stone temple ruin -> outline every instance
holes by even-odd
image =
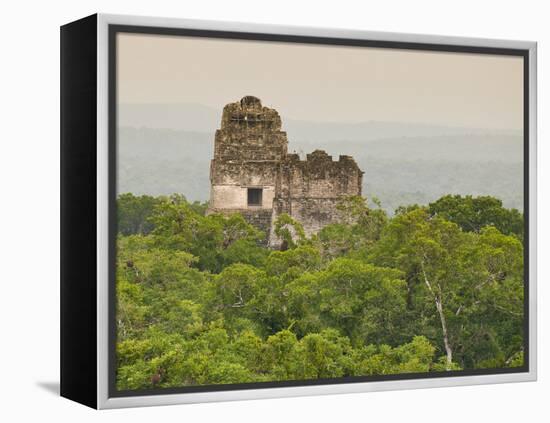
[[[339,216],[336,206],[343,196],[361,195],[363,173],[351,156],[340,155],[338,161],[334,161],[325,151],[317,150],[307,155],[307,160],[300,160],[299,154],[289,154],[287,135],[281,128],[281,118],[276,110],[262,106],[260,99],[252,96],[245,96],[240,101],[224,106],[220,130],[216,130],[214,153],[210,170],[211,191],[208,213],[241,213],[247,221],[267,233],[267,242],[270,247],[279,247],[281,242],[274,233],[274,222],[280,214],[286,213],[303,225],[306,235],[310,236],[328,224],[338,222]]]

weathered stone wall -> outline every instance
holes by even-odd
[[[215,140],[214,155],[210,169],[211,191],[208,213],[216,212],[221,210],[244,209],[249,208],[247,201],[247,188],[263,188],[262,206],[250,206],[251,209],[271,209],[275,192],[275,184],[280,172],[280,164],[287,154],[287,147],[288,143],[285,132],[281,131],[281,120],[276,110],[261,106],[260,100],[254,97],[246,96],[238,102],[229,104],[224,107],[220,129],[216,131]]]
[[[248,221],[268,234],[268,244],[273,247],[280,246],[280,240],[276,239],[273,226],[276,218],[282,213],[286,213],[302,224],[308,237],[328,224],[338,222],[340,217],[336,207],[342,196],[361,195],[363,173],[351,156],[340,156],[336,162],[325,151],[317,150],[307,155],[306,160],[300,160],[299,155],[287,153],[288,142],[285,132],[281,131],[281,119],[276,110],[262,106],[258,98],[247,96],[237,102],[226,105],[223,110],[221,128],[216,132],[214,154],[210,169],[211,193],[208,213],[241,213]],[[247,188],[262,188],[262,205],[248,205]]]
[[[288,143],[286,133],[281,130],[281,118],[276,110],[261,106],[260,100],[254,97],[246,96],[239,102],[229,104],[224,107],[220,129],[216,131],[214,158],[233,161],[273,161],[280,162],[286,156]]]
[[[251,160],[247,161],[239,160],[234,160],[214,159],[211,163],[211,171],[210,178],[212,185],[225,185],[248,186],[275,186],[275,182],[280,172],[280,161],[261,161]]]
[[[340,220],[337,208],[337,205],[340,199],[338,198],[304,198],[300,199],[293,199],[291,202],[291,216],[302,224],[305,232],[308,237],[316,233],[325,226],[332,223],[336,223]]]
[[[361,195],[362,177],[363,173],[358,167],[354,160],[349,156],[340,156],[338,161],[333,161],[332,156],[321,150],[317,150],[308,155],[305,161],[296,160],[296,155],[290,155],[288,159],[288,165],[284,167],[284,171],[291,174],[282,178],[282,190],[287,189],[283,184],[288,184],[288,194],[292,198],[332,198],[344,195]]]
[[[269,241],[272,223],[272,210],[270,209],[258,210],[250,209],[246,209],[240,211],[244,218],[251,224],[266,234],[263,244],[267,244]]]
[[[334,161],[325,151],[317,150],[307,156],[305,161],[299,160],[298,155],[288,155],[281,169],[282,169],[276,190],[273,221],[282,213],[286,213],[303,225],[306,235],[310,236],[316,233],[326,225],[340,221],[337,205],[344,196],[361,195],[363,173],[351,156],[340,156],[338,161]],[[273,235],[270,241],[270,246],[275,247],[280,243]]]
[[[248,206],[247,187],[243,187],[235,185],[214,185],[211,189],[210,200],[212,205],[220,205],[220,207],[214,207],[210,206],[210,212],[228,209],[245,209],[250,208],[251,210],[260,209],[266,209],[271,210],[273,207],[273,201],[275,194],[275,186],[263,186],[263,200],[261,205],[257,206]]]

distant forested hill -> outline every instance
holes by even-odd
[[[414,203],[425,204],[447,194],[493,195],[502,199],[506,207],[523,209],[522,135],[511,131],[488,131],[374,122],[352,125],[290,121],[283,125],[288,134],[290,151],[298,152],[302,156],[316,149],[324,149],[337,160],[339,154],[353,155],[364,172],[364,194],[368,197],[374,195],[380,199],[384,208],[390,212],[400,205]],[[214,132],[217,122],[213,123],[214,115],[209,118],[199,115],[194,126],[190,122],[189,127],[203,130],[191,131],[140,127],[123,127],[119,129],[118,192],[155,195],[181,193],[191,200],[206,201],[209,195],[209,165],[213,152]],[[167,118],[151,125],[164,125],[173,124],[171,119]],[[127,116],[121,122],[136,123],[131,119]],[[145,115],[146,110],[141,110],[141,115]]]

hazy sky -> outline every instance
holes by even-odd
[[[523,61],[518,57],[449,53],[283,43],[134,34],[118,34],[118,98],[120,103],[200,103],[221,110],[225,104],[236,101],[245,95],[259,96],[264,105],[276,108],[283,117],[301,120],[341,122],[384,121],[419,123],[493,129],[523,129]]]

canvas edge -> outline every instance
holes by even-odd
[[[537,381],[538,357],[538,334],[537,317],[538,313],[537,292],[537,215],[538,211],[537,206],[537,187],[538,159],[537,150],[538,146],[537,133],[537,122],[538,116],[537,106],[538,102],[537,97],[537,42],[530,42],[528,59],[529,61],[529,126],[528,130],[529,136],[529,265],[529,351],[530,369],[529,373],[533,381]]]
[[[97,73],[98,82],[97,109],[97,261],[98,284],[97,289],[97,387],[97,407],[101,409],[146,406],[260,399],[412,389],[533,381],[537,380],[537,298],[536,294],[537,250],[536,228],[537,206],[537,99],[536,95],[537,77],[537,42],[521,41],[382,32],[244,23],[122,15],[98,14]],[[108,331],[109,258],[108,183],[108,28],[111,24],[156,27],[165,27],[274,34],[388,41],[518,49],[529,51],[529,201],[530,218],[529,235],[529,372],[492,375],[456,376],[446,378],[388,381],[293,387],[270,388],[209,392],[109,398]]]

